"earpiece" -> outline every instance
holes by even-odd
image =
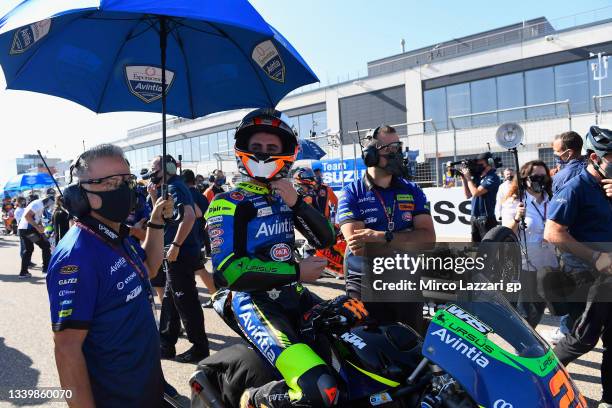
[[[79,155],[75,161],[70,167],[70,182],[68,186],[66,186],[63,192],[64,206],[69,213],[78,218],[90,213],[91,208],[85,192],[78,181],[73,181],[74,172],[81,166],[81,155]]]
[[[176,160],[170,155],[166,155],[165,161],[165,165],[166,173],[169,175],[176,175],[177,173],[177,168],[178,168]]]
[[[366,148],[362,148],[362,158],[366,167],[373,167],[378,165],[379,159],[379,152],[376,146],[372,142],[372,140],[376,140],[381,126],[377,126],[368,138],[370,140],[369,144]]]

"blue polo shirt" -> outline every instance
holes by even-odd
[[[564,185],[553,197],[547,218],[568,227],[570,235],[579,242],[612,242],[612,202],[606,197],[601,185],[584,167],[579,174]]]
[[[149,299],[150,291],[146,267],[143,262],[145,253],[133,239],[120,236],[107,226],[87,217],[71,228],[57,246],[51,259],[46,279],[50,306],[52,329],[57,332],[67,329],[79,329],[88,331],[82,347],[97,407],[128,407],[159,406],[163,398],[163,384],[160,357],[159,335]]]
[[[192,206],[193,208],[194,202],[192,196],[187,186],[182,179],[182,178],[175,175],[170,178],[167,182],[168,186],[168,192],[173,198],[175,205],[181,203],[185,206]],[[198,234],[196,223],[182,244],[179,252],[179,256],[184,255],[198,256],[202,246]],[[168,246],[174,241],[179,224],[175,225],[166,225],[164,233],[164,245]]]
[[[423,191],[414,183],[401,178],[394,177],[389,188],[382,188],[374,185],[366,173],[362,178],[344,187],[342,196],[339,201],[337,220],[340,225],[353,221],[363,221],[366,228],[378,231],[387,231],[391,213],[393,222],[393,231],[403,231],[412,229],[414,217],[421,214],[430,214],[429,204]]]
[[[582,157],[578,159],[572,159],[566,164],[553,176],[552,181],[552,191],[554,195],[570,180],[579,174],[587,165],[587,161],[585,157]]]
[[[495,218],[495,206],[497,194],[501,181],[494,168],[491,168],[481,179],[478,185],[488,190],[486,194],[476,197],[472,197],[471,204],[471,215],[475,217],[480,217]]]

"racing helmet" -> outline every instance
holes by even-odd
[[[296,133],[289,125],[285,115],[274,109],[258,109],[246,115],[236,129],[234,146],[238,169],[243,174],[261,181],[267,181],[286,177],[297,157],[298,151],[298,142]],[[275,154],[249,152],[248,145],[250,137],[259,131],[277,135],[282,141],[282,152]]]
[[[591,126],[586,136],[585,147],[586,150],[595,152],[599,157],[603,157],[607,154],[612,152],[612,131],[605,129],[600,128],[596,126]]]
[[[294,173],[293,178],[295,183],[301,185],[316,186],[316,177],[313,171],[309,168],[300,168]]]

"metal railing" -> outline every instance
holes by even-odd
[[[599,125],[599,120],[602,113],[602,109],[601,108],[602,104],[602,100],[612,98],[612,94],[607,94],[603,95],[597,95],[593,96],[594,107],[595,115],[595,121],[596,125]],[[608,109],[606,110],[611,110],[612,106]]]

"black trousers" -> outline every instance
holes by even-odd
[[[180,254],[176,262],[169,262],[167,268],[166,285],[161,309],[160,322],[160,340],[162,347],[174,347],[178,340],[182,321],[189,341],[195,346],[202,350],[208,350],[208,341],[204,327],[204,315],[199,301],[194,272],[199,264],[199,255]]]
[[[472,242],[481,242],[486,233],[490,230],[498,225],[496,218],[476,217],[472,217],[470,221],[471,223],[471,234]]]
[[[600,294],[612,290],[611,283],[603,284],[598,281],[591,289],[584,311],[574,326],[570,334],[558,343],[554,350],[561,363],[566,365],[593,349],[601,337],[603,344],[603,351],[601,367],[601,378],[603,389],[602,401],[612,404],[612,303],[598,301]]]
[[[28,273],[28,269],[34,249],[34,244],[38,245],[42,251],[43,263],[42,269],[44,273],[46,273],[49,261],[51,257],[50,245],[46,238],[36,231],[34,230],[23,230],[19,230],[19,235],[24,247],[21,259],[21,267],[20,274],[22,275]]]

